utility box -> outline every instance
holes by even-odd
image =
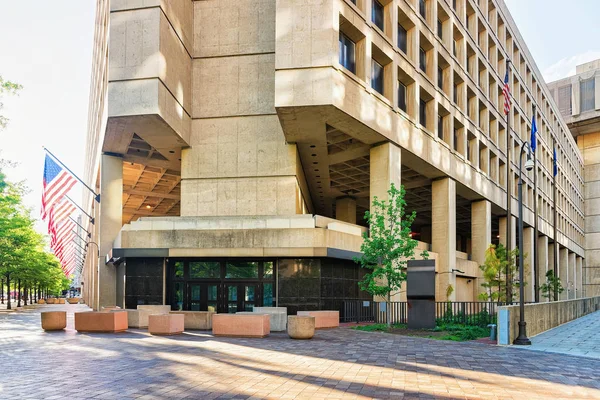
[[[408,261],[407,274],[407,291],[408,313],[408,329],[431,329],[435,328],[436,315],[435,290],[435,260],[412,260]]]

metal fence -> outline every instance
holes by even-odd
[[[454,323],[468,325],[486,325],[492,323],[496,323],[496,317],[499,306],[512,305],[518,304],[518,302],[445,302],[436,302],[436,317],[439,322],[448,323]],[[357,300],[351,300],[342,302],[340,313],[341,322],[354,322],[359,323],[364,322],[387,323],[386,303],[380,302]],[[391,313],[391,323],[407,323],[408,311],[408,302],[391,302],[389,305]]]

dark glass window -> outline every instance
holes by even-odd
[[[273,284],[271,283],[265,283],[263,286],[263,306],[268,307],[274,306],[273,305]]]
[[[384,75],[383,66],[374,60],[372,62],[372,72],[371,85],[375,90],[381,94],[383,94],[384,79]]]
[[[383,15],[384,13],[384,8],[382,4],[377,0],[373,0],[372,3],[372,21],[377,27],[383,31],[384,29],[384,19]]]
[[[442,89],[443,89],[443,69],[438,67],[437,82],[439,88]]]
[[[184,286],[184,282],[175,282],[173,288],[173,299],[171,304],[175,306],[175,311],[179,311],[183,310],[183,306]]]
[[[407,32],[402,25],[398,25],[398,46],[406,55],[407,51]]]
[[[453,40],[453,54],[456,58],[457,56],[457,45],[456,40]]]
[[[595,109],[595,80],[593,77],[591,78],[580,82],[580,96],[581,112],[590,111]]]
[[[458,85],[455,84],[454,86],[453,93],[453,100],[455,104],[458,104]]]
[[[438,116],[438,137],[443,140],[444,140],[444,134],[443,117],[439,115]]]
[[[340,64],[350,71],[355,73],[355,43],[349,38],[340,31],[339,38],[339,60]]]
[[[226,278],[239,279],[258,278],[258,262],[228,262],[226,266]]]
[[[176,279],[183,279],[184,277],[184,263],[182,262],[177,262],[174,264],[173,273],[173,278]]]
[[[453,4],[452,2],[453,6],[453,8],[456,12],[457,5],[456,0],[453,0]]]
[[[403,83],[399,82],[398,89],[398,107],[405,112],[407,112],[406,97],[406,87]]]
[[[454,129],[453,146],[454,150],[457,151],[458,149],[458,129]]]
[[[443,26],[442,21],[438,19],[437,24],[437,34],[440,39],[444,38],[443,37]]]
[[[264,262],[264,265],[263,278],[267,279],[273,278],[273,262]]]
[[[420,47],[419,52],[419,61],[420,69],[424,72],[426,72],[426,53],[424,49]]]
[[[419,122],[422,126],[426,127],[426,103],[424,100],[420,100],[419,109]]]
[[[426,4],[425,0],[419,0],[419,12],[421,16],[425,19],[426,19]]]
[[[221,268],[219,262],[189,262],[189,270],[190,278],[221,278]]]

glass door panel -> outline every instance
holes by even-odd
[[[175,310],[180,311],[184,309],[184,283],[182,282],[175,282],[173,286],[174,290],[173,291],[173,303],[175,307]]]
[[[203,285],[197,284],[190,284],[190,310],[193,311],[201,311],[201,296],[202,292],[201,287]]]
[[[256,287],[255,285],[242,285],[245,293],[243,307],[242,309],[245,311],[252,311],[255,305],[255,301]]]
[[[207,311],[217,312],[218,302],[218,287],[215,283],[214,285],[208,285],[207,288]]]
[[[228,287],[227,310],[228,313],[236,313],[238,310],[238,289],[237,285],[229,285]]]

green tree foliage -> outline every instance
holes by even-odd
[[[402,185],[399,190],[392,184],[388,192],[388,200],[380,200],[374,197],[371,209],[365,213],[365,219],[369,225],[369,232],[364,234],[361,248],[362,256],[354,260],[370,272],[366,273],[363,280],[359,284],[360,288],[373,295],[385,298],[388,304],[387,309],[388,313],[387,323],[391,326],[390,310],[389,303],[392,295],[397,294],[406,278],[406,267],[407,261],[414,258],[414,253],[418,242],[411,237],[411,226],[416,216],[415,212],[408,214],[406,210],[405,191]],[[421,254],[426,257],[427,253]]]
[[[519,250],[515,249],[510,252],[510,264],[507,258],[507,249],[502,244],[494,245],[491,244],[486,251],[485,262],[480,267],[483,273],[484,281],[481,286],[485,288],[486,292],[479,294],[479,299],[483,301],[489,301],[502,302],[513,301],[507,297],[507,288],[509,293],[515,293],[519,286],[518,277],[518,269],[516,265],[516,261],[519,255]],[[528,257],[524,254],[524,260]]]
[[[0,112],[3,107],[2,99],[4,95],[14,95],[18,93],[18,91],[22,89],[21,85],[14,83],[10,81],[4,80],[2,76],[0,76]],[[0,114],[0,131],[5,128],[8,122],[8,118],[7,118]]]
[[[553,301],[558,301],[558,295],[564,292],[564,288],[559,277],[555,275],[553,270],[548,270],[546,274],[545,273],[546,278],[546,282],[540,286],[542,297],[551,299]]]

